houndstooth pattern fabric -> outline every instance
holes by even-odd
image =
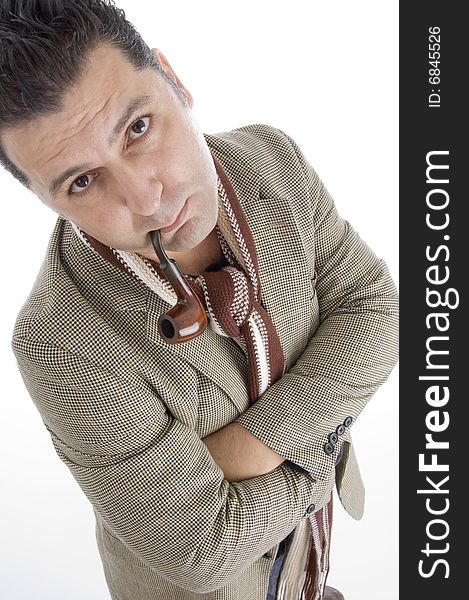
[[[69,224],[59,218],[41,272],[16,324],[12,343],[26,386],[41,415],[56,450],[92,504],[96,518],[96,536],[112,600],[265,600],[270,570],[280,542],[300,523],[327,503],[335,480],[341,501],[352,516],[360,518],[363,508],[363,489],[348,427],[329,455],[323,450],[329,434],[349,418],[354,422],[373,393],[385,381],[397,359],[397,293],[384,262],[376,257],[350,225],[340,218],[325,187],[292,140],[279,130],[261,124],[205,138],[231,181],[243,207],[256,246],[263,305],[275,325],[285,356],[285,374],[250,407],[247,389],[246,355],[233,340],[219,336],[209,327],[203,335],[182,345],[166,345],[159,336],[156,322],[169,305],[144,285],[97,255],[79,239]],[[271,473],[245,481],[228,483],[200,438],[235,420],[288,460]],[[335,459],[342,449],[344,455],[335,472]]]

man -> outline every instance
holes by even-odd
[[[0,7],[1,72],[0,155],[3,165],[60,215],[41,273],[16,323],[13,345],[25,383],[42,416],[57,451],[95,507],[98,545],[112,599],[203,598],[315,598],[323,596],[326,575],[333,481],[346,508],[356,519],[362,515],[363,492],[350,438],[351,425],[375,390],[387,377],[397,358],[397,294],[385,266],[337,214],[330,196],[293,141],[281,131],[265,126],[251,126],[219,135],[203,136],[192,115],[192,97],[159,50],[151,51],[110,2],[61,0],[8,1]],[[163,246],[184,272],[207,312],[211,326],[199,336],[176,346],[166,343],[158,329],[158,319],[174,301],[174,292],[163,278],[150,233],[160,229]],[[325,598],[340,598],[339,593],[326,588]]]

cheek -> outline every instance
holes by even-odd
[[[86,232],[100,241],[112,245],[112,240],[115,236],[119,237],[124,233],[125,225],[124,219],[114,211],[99,207],[82,206],[80,207],[69,209],[64,216],[69,219]]]
[[[92,225],[95,229],[105,232],[109,232],[110,235],[128,234],[132,229],[132,220],[127,211],[119,210],[115,208],[111,209],[104,207],[95,210],[87,214],[86,218]]]

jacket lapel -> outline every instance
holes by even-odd
[[[298,356],[300,332],[311,320],[312,279],[308,271],[305,251],[294,222],[290,207],[290,198],[260,198],[255,211],[248,218],[255,241],[258,255],[261,289],[262,304],[269,314],[274,324],[284,352],[287,370]]]
[[[170,305],[162,300],[155,293],[150,292],[148,299],[146,334],[149,342],[163,348],[168,360],[175,360],[183,361],[210,379],[227,394],[239,412],[243,412],[249,404],[246,382],[247,378],[247,365],[243,352],[232,339],[223,337],[215,333],[209,326],[203,334],[189,341],[179,344],[167,344],[161,337],[158,331],[158,317],[169,309]]]

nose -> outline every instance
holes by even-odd
[[[116,177],[119,194],[131,212],[140,216],[152,216],[158,209],[160,205],[163,186],[153,169],[149,168],[145,165],[139,164],[136,162],[120,168],[118,177]]]

